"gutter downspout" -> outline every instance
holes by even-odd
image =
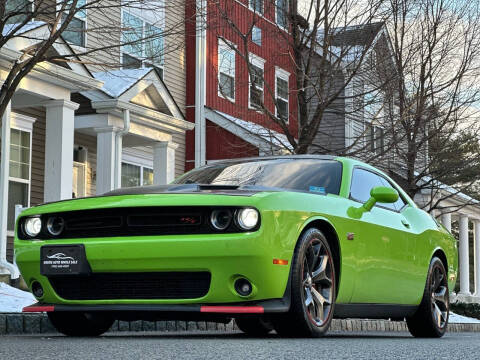
[[[206,32],[205,28],[206,24],[206,0],[196,0],[196,20],[195,24],[196,28],[196,46],[195,81],[195,167],[203,166],[206,162],[206,139],[205,102],[206,84],[205,78],[206,76],[205,66],[206,68]]]
[[[12,280],[19,278],[19,271],[16,266],[8,262],[6,258],[7,238],[7,223],[8,219],[7,215],[8,209],[8,193],[9,171],[10,149],[10,123],[11,103],[9,103],[2,117],[1,146],[0,177],[0,269],[6,269],[10,274]]]
[[[115,142],[116,147],[115,152],[115,171],[114,188],[116,189],[121,187],[121,172],[122,150],[123,136],[129,133],[130,129],[130,109],[123,109],[123,129],[117,132]]]

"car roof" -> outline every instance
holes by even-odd
[[[338,159],[338,156],[330,155],[320,155],[304,154],[299,155],[285,155],[271,156],[251,157],[239,158],[227,159],[215,160],[209,161],[209,164],[226,163],[250,162],[258,161],[279,160],[283,160],[287,159],[292,160],[303,160],[307,159],[326,160],[333,160]]]

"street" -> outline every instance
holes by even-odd
[[[111,333],[100,338],[69,338],[58,335],[49,336],[41,335],[0,336],[0,359],[111,359],[258,359],[381,359],[437,359],[454,357],[461,359],[478,359],[480,351],[480,333],[449,333],[441,339],[415,339],[407,333],[356,333],[332,332],[327,337],[319,339],[282,339],[274,335],[261,339],[249,338],[237,332],[219,334],[211,332],[192,332],[188,333]]]

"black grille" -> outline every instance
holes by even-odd
[[[67,212],[42,214],[41,217],[43,225],[41,232],[36,238],[45,240],[52,239],[63,239],[130,236],[169,235],[204,234],[218,232],[211,227],[209,219],[213,209],[228,208],[233,212],[240,207],[172,206],[170,207],[147,207],[113,208],[71,211]],[[59,236],[53,236],[47,231],[46,226],[49,217],[62,217],[65,222],[65,227]],[[229,227],[222,232],[233,233],[242,231],[232,221]],[[25,218],[21,218],[18,235],[23,240],[30,238],[24,233],[22,224]]]
[[[154,273],[93,273],[87,276],[75,276],[53,277],[49,279],[50,283],[57,294],[61,297],[68,300],[101,300],[124,299],[191,299],[203,297],[208,293],[210,285],[211,275],[209,272],[158,272]]]

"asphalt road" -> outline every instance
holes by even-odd
[[[332,333],[322,339],[284,339],[273,336],[261,339],[249,338],[239,333],[193,333],[116,333],[98,338],[69,338],[58,335],[52,336],[38,335],[0,336],[0,360],[35,359],[61,360],[66,359],[189,359],[309,359],[451,359],[480,359],[480,333],[451,333],[440,339],[416,339],[405,333]]]

